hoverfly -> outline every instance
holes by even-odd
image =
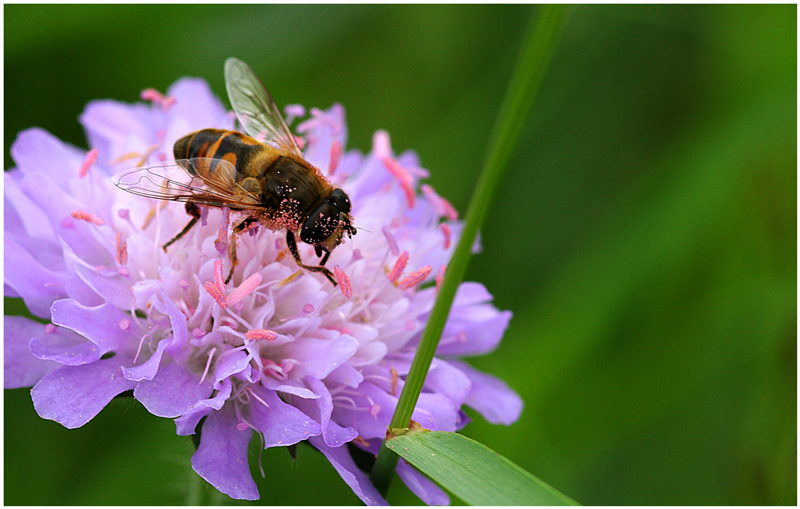
[[[352,225],[351,204],[346,193],[329,182],[320,171],[305,160],[296,140],[272,98],[255,73],[246,63],[230,57],[225,64],[225,78],[228,95],[235,114],[247,134],[229,130],[204,129],[188,134],[176,142],[173,149],[175,161],[137,169],[123,174],[114,180],[117,187],[134,194],[157,199],[185,202],[185,210],[192,218],[180,232],[163,246],[164,250],[191,230],[201,215],[200,206],[226,208],[246,213],[246,217],[232,230],[229,246],[229,256],[232,264],[226,283],[230,280],[237,262],[236,241],[239,234],[259,223],[274,231],[286,230],[286,242],[298,266],[313,272],[321,272],[336,286],[337,282],[330,270],[324,267],[333,249],[343,241],[344,235],[353,236],[357,231]],[[321,258],[318,266],[305,265],[301,260],[295,237],[299,233],[300,241],[314,246],[316,255]]]

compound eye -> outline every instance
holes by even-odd
[[[305,222],[302,228],[300,235],[301,241],[310,244],[315,244],[325,240],[332,235],[338,226],[339,216],[339,209],[333,204],[328,202],[324,202],[313,212]]]
[[[332,193],[330,199],[331,202],[336,205],[340,212],[349,213],[351,209],[351,204],[348,196],[341,189],[337,188]]]

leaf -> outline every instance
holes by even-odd
[[[393,451],[433,480],[470,505],[579,505],[575,502],[498,453],[467,437],[456,433],[425,430],[412,421],[411,429],[394,429],[387,433],[386,447]]]

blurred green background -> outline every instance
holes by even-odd
[[[482,281],[514,318],[498,351],[471,363],[506,380],[527,404],[519,421],[511,427],[493,426],[478,416],[463,432],[500,452],[580,503],[606,505],[797,504],[797,305],[796,295],[797,125],[797,6],[647,6],[573,6],[515,155],[482,232],[483,253],[472,259],[466,279]],[[181,76],[203,76],[224,99],[223,62],[230,55],[248,62],[262,77],[279,104],[295,103],[326,108],[338,101],[346,107],[351,147],[369,151],[374,130],[388,129],[396,151],[415,149],[431,173],[430,183],[464,213],[526,25],[536,9],[530,6],[60,6],[4,5],[5,169],[13,166],[8,150],[19,130],[39,125],[68,143],[87,147],[77,117],[89,101],[105,97],[133,103],[145,87],[163,90]],[[182,504],[202,483],[190,470],[191,441],[175,435],[172,421],[152,417],[135,401],[115,401],[83,429],[67,430],[34,414],[28,389],[5,390],[5,504]],[[264,479],[253,469],[265,504],[359,504],[330,465],[310,447],[300,447],[295,461],[282,449],[263,453]],[[419,501],[397,479],[388,496],[392,504],[415,504]],[[6,298],[6,313],[21,314],[19,301]],[[227,502],[203,487],[205,501]]]

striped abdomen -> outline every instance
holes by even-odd
[[[247,174],[243,170],[247,161],[260,152],[264,150],[264,146],[253,138],[235,131],[215,129],[204,129],[189,134],[177,141],[174,146],[174,156],[176,160],[182,159],[205,158],[226,160],[235,166],[236,171],[240,175]],[[212,165],[208,172],[213,173],[214,169]]]

